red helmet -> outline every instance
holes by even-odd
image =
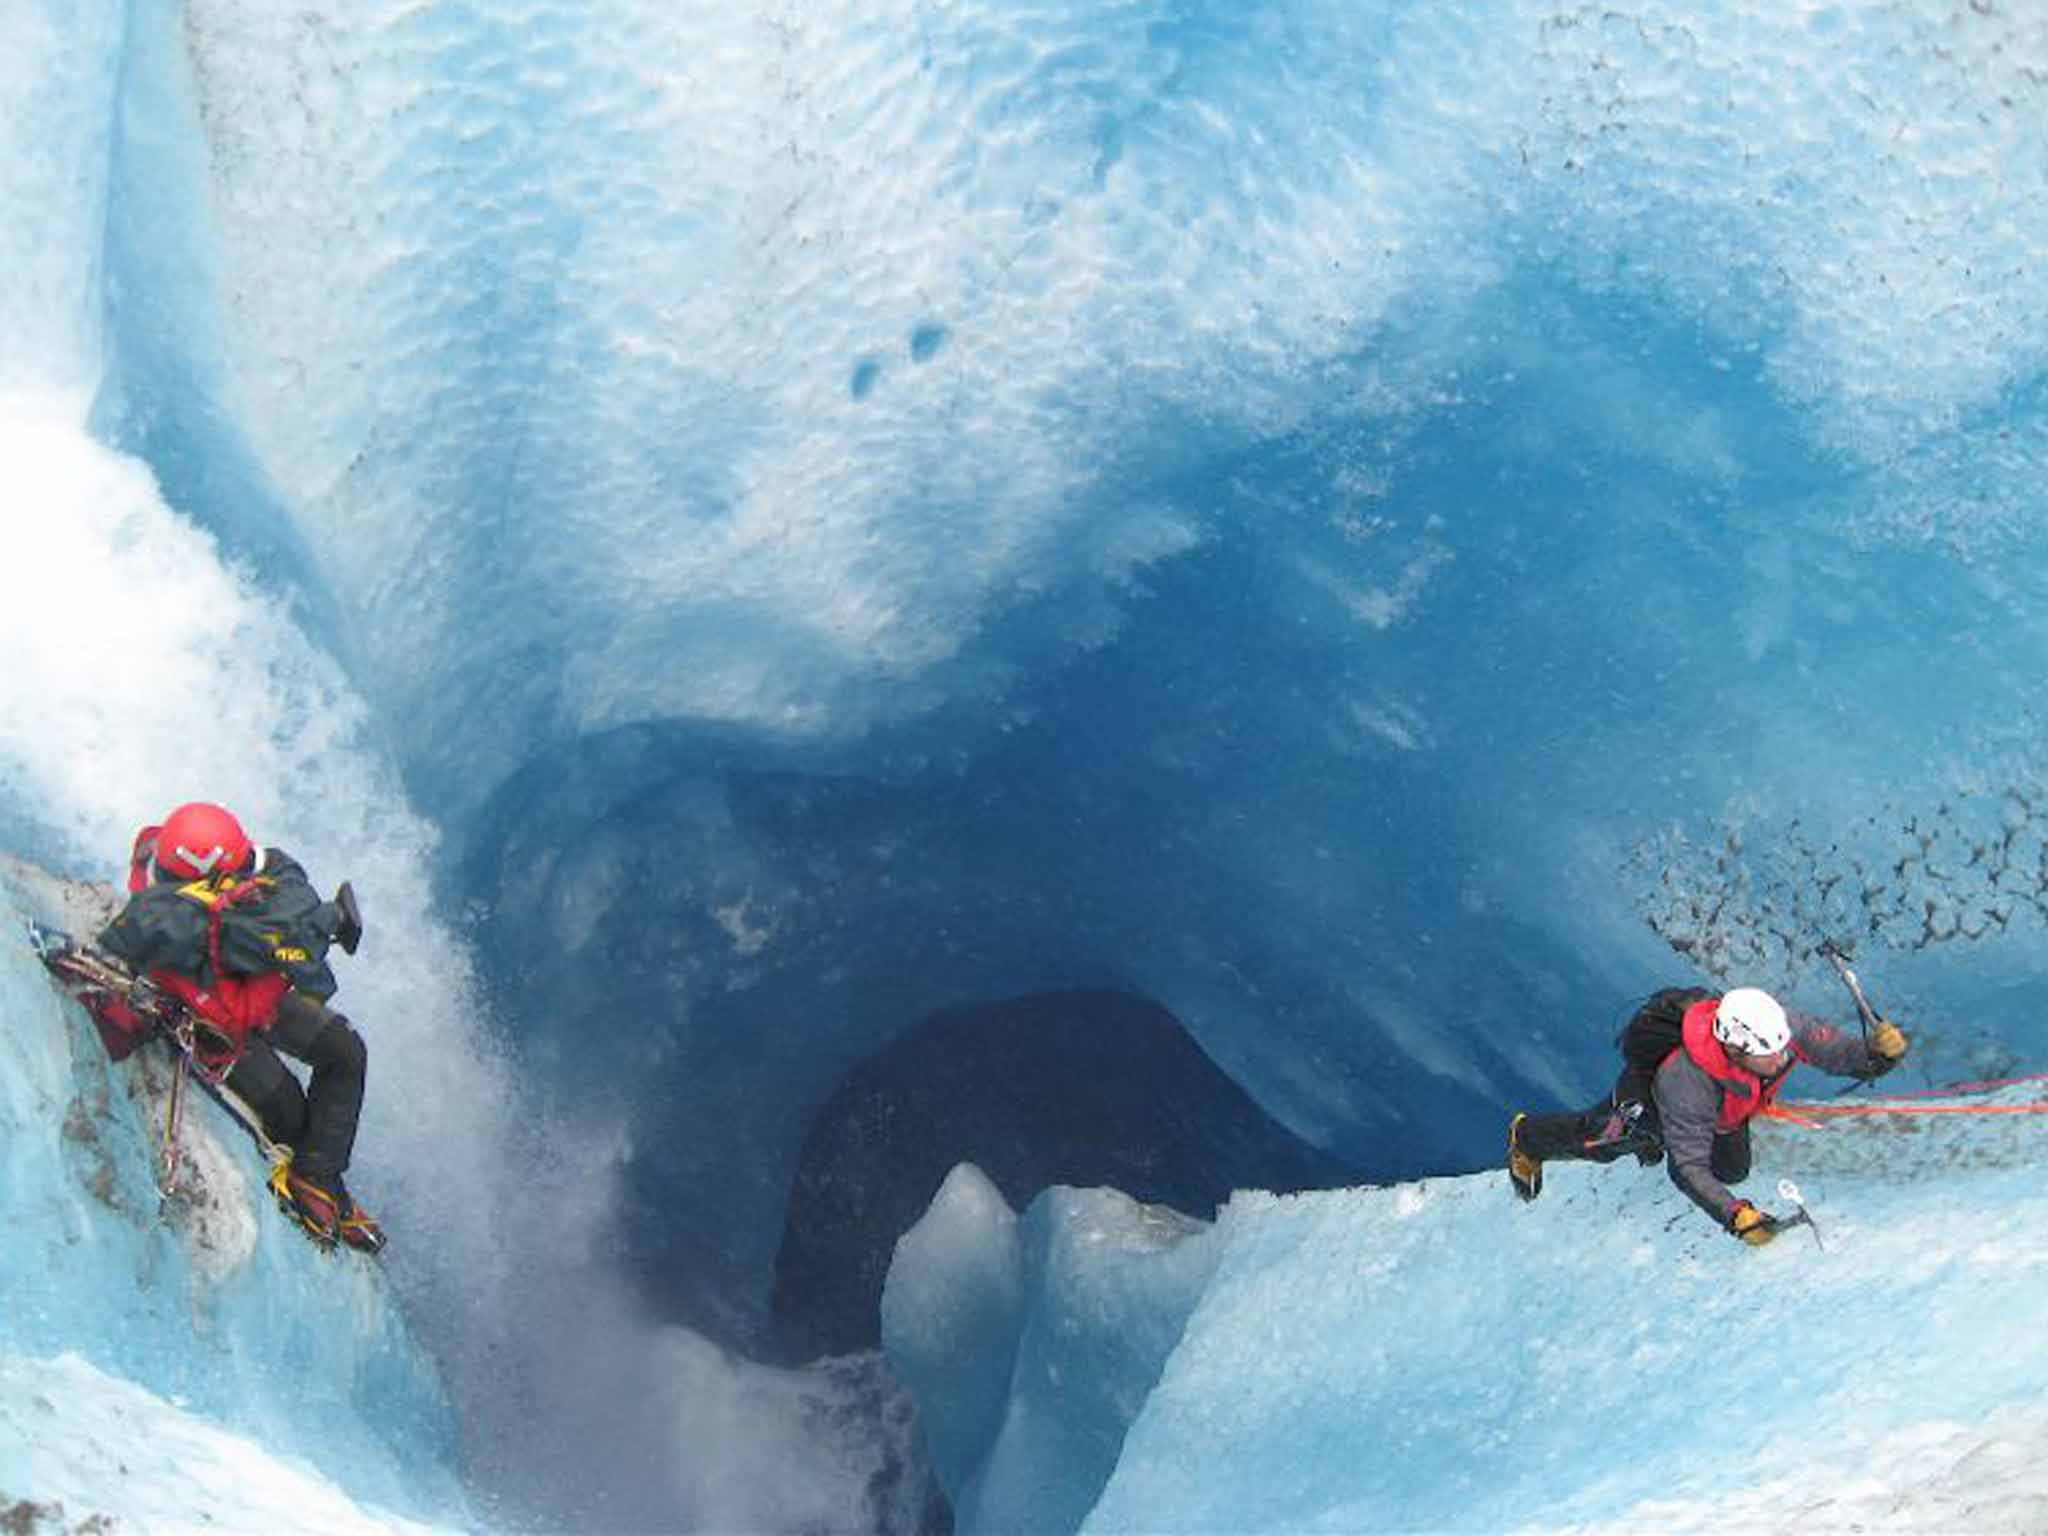
[[[254,848],[234,815],[223,807],[206,801],[181,805],[167,815],[156,837],[156,863],[163,874],[192,880],[212,875],[237,872],[248,864]]]

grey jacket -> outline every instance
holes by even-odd
[[[1741,1202],[1715,1174],[1713,1153],[1724,1088],[1681,1047],[1666,1058],[1655,1075],[1653,1089],[1670,1175],[1680,1190],[1725,1228]],[[1780,1080],[1803,1061],[1833,1075],[1869,1079],[1888,1071],[1895,1063],[1870,1051],[1860,1035],[1850,1034],[1811,1014],[1789,1010],[1795,1054],[1785,1070],[1765,1085]],[[1747,1123],[1733,1135],[1744,1138],[1744,1151],[1739,1161],[1746,1166]]]

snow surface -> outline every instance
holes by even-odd
[[[44,1359],[0,1353],[0,1517],[25,1533],[219,1532],[245,1536],[338,1536],[382,1532],[414,1536],[461,1527],[425,1525],[356,1503],[314,1466],[272,1453],[258,1437],[233,1434],[187,1409],[100,1370],[74,1353]]]
[[[1553,1163],[1540,1202],[1521,1207],[1500,1173],[1286,1197],[1243,1192],[1208,1226],[1104,1192],[1048,1190],[1019,1219],[963,1164],[898,1248],[883,1306],[886,1349],[953,1442],[934,1447],[964,1531],[1260,1532],[1767,1530],[2036,1531],[2048,1520],[2048,1474],[2037,1453],[2048,1419],[2038,1386],[2048,1357],[2048,1200],[2040,1186],[2042,1116],[2032,1113],[2022,1143],[2004,1137],[2011,1116],[1957,1116],[1951,1146],[1930,1146],[1906,1114],[1823,1131],[1768,1129],[1751,1193],[1768,1206],[1778,1179],[1793,1176],[1823,1238],[1796,1227],[1759,1252],[1738,1245],[1695,1211],[1660,1171]],[[1945,1103],[2048,1105],[2037,1085]]]

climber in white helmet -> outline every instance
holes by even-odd
[[[1740,986],[1723,994],[1678,987],[1655,993],[1638,1008],[1617,1040],[1626,1062],[1613,1093],[1586,1111],[1533,1116],[1517,1112],[1510,1124],[1508,1170],[1517,1196],[1532,1201],[1541,1193],[1544,1160],[1588,1160],[1605,1163],[1632,1152],[1646,1165],[1668,1158],[1670,1176],[1682,1191],[1733,1235],[1761,1247],[1781,1229],[1779,1220],[1729,1191],[1751,1171],[1750,1121],[1771,1104],[1791,1068],[1803,1061],[1836,1076],[1870,1079],[1889,1071],[1905,1054],[1908,1038],[1893,1022],[1879,1018],[1864,1039],[1813,1016],[1788,1012],[1769,992]]]

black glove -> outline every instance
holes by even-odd
[[[1779,1218],[1760,1210],[1748,1201],[1743,1201],[1736,1206],[1729,1219],[1727,1230],[1751,1246],[1763,1246],[1772,1241],[1784,1225]]]
[[[350,881],[343,881],[336,891],[333,906],[336,913],[333,937],[346,954],[353,956],[357,951],[364,932],[360,909]]]

